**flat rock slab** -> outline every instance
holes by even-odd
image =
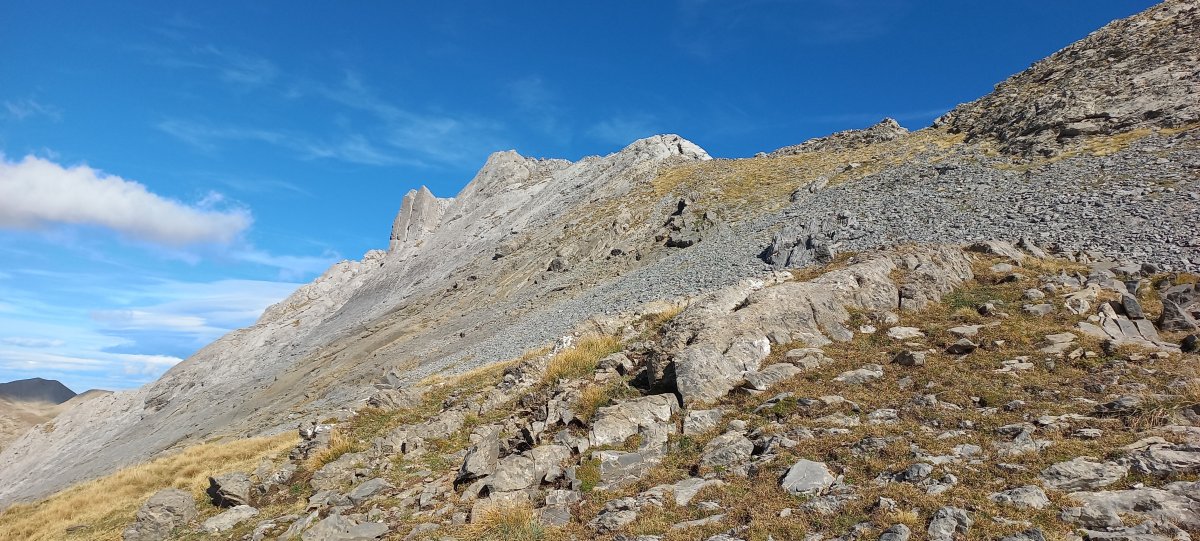
[[[887,336],[895,340],[911,340],[925,337],[925,334],[915,327],[907,327],[900,326],[889,328],[887,332]]]
[[[301,535],[302,541],[370,541],[380,538],[388,532],[388,528],[386,524],[372,522],[358,523],[340,515],[332,515],[317,523]]]
[[[256,508],[246,505],[239,505],[206,520],[202,525],[202,530],[208,533],[218,533],[227,531],[232,529],[241,523],[254,517],[258,516],[259,512]]]
[[[1103,463],[1091,461],[1084,457],[1079,457],[1074,459],[1058,463],[1048,467],[1041,472],[1041,479],[1046,486],[1060,490],[1092,490],[1113,484],[1125,477],[1128,472],[1129,467],[1110,462]]]
[[[777,384],[800,374],[802,370],[794,365],[789,363],[777,363],[769,366],[757,372],[749,372],[745,374],[746,386],[751,389],[759,391],[765,391]]]
[[[817,495],[825,490],[834,483],[835,478],[828,468],[824,463],[801,459],[791,466],[781,481],[781,487],[791,495]]]

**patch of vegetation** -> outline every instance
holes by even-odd
[[[600,481],[600,460],[592,458],[587,458],[582,460],[576,471],[576,477],[581,483],[581,489],[584,493],[593,491]]]

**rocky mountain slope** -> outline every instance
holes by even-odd
[[[375,395],[374,405],[337,424],[302,423],[294,448],[265,456],[256,468],[216,468],[204,490],[163,489],[117,517],[96,521],[61,516],[59,497],[0,515],[0,534],[30,539],[163,539],[613,539],[882,539],[1134,539],[1145,541],[1184,539],[1200,531],[1200,344],[1191,319],[1200,311],[1200,275],[1152,273],[1148,267],[1050,256],[1034,245],[987,241],[965,246],[923,245],[840,256],[827,265],[747,280],[671,305],[611,317],[600,332],[594,324],[514,361]]]
[[[814,321],[806,316],[841,298],[842,288],[877,284],[854,300],[856,308],[877,311],[892,298],[891,272],[923,274],[922,263],[946,274],[933,282],[904,283],[897,294],[916,310],[929,305],[971,276],[969,260],[951,248],[875,257],[869,271],[808,286],[787,281],[750,296],[730,293],[784,280],[783,269],[840,261],[837,254],[908,242],[966,243],[993,238],[1021,239],[1087,263],[1098,251],[1117,261],[1152,265],[1151,271],[1189,272],[1200,268],[1200,235],[1194,226],[1200,203],[1197,71],[1200,65],[1196,40],[1181,39],[1200,16],[1196,2],[1171,0],[1125,21],[1117,21],[999,86],[997,92],[956,109],[932,127],[908,133],[891,121],[863,132],[844,133],[745,160],[712,160],[700,147],[672,134],[640,140],[613,155],[572,161],[523,158],[512,151],[494,154],[462,192],[446,200],[421,189],[405,196],[386,251],[369,252],[361,261],[340,263],[265,314],[255,325],[219,339],[144,388],[105,396],[60,415],[49,429],[31,431],[0,454],[0,505],[42,497],[64,487],[197,442],[287,431],[312,418],[347,418],[370,397],[380,406],[403,399],[404,390],[433,375],[444,377],[500,362],[585,329],[613,334],[615,314],[646,311],[646,305],[723,292],[684,334],[667,336],[667,352],[645,369],[650,389],[674,388],[689,410],[742,385],[713,374],[752,366],[765,338],[772,347],[855,337],[852,310]],[[812,298],[780,316],[752,301],[771,294]],[[647,424],[641,441],[657,444],[672,438]],[[759,382],[769,387],[791,370],[780,366]],[[637,515],[636,502],[615,506],[611,512]],[[958,399],[956,406],[992,407]],[[682,406],[665,406],[669,418]]]

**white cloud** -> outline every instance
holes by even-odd
[[[17,228],[35,228],[57,223],[102,226],[141,240],[168,245],[181,245],[201,243],[230,243],[253,222],[249,212],[243,209],[219,210],[197,205],[189,205],[152,193],[142,184],[104,173],[83,165],[66,167],[45,159],[29,155],[17,163],[0,154],[0,227]]]
[[[203,317],[181,314],[175,314],[131,309],[127,310],[98,310],[92,312],[92,318],[109,329],[116,330],[165,330],[198,332],[209,330]]]
[[[43,348],[58,347],[65,344],[64,340],[24,337],[7,337],[9,338],[0,339],[0,343],[8,345],[31,348]]]

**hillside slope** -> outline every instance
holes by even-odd
[[[260,464],[243,455],[240,470],[219,466],[207,489],[194,480],[155,494],[140,485],[139,514],[128,500],[88,502],[89,485],[0,515],[0,536],[28,539],[216,539],[567,539],[640,540],[895,539],[1096,539],[1179,540],[1200,531],[1200,380],[1197,336],[1166,330],[1172,291],[1195,291],[1200,275],[1147,274],[1139,267],[1110,270],[1112,262],[1081,264],[1001,242],[981,242],[965,247],[926,245],[840,256],[828,265],[746,281],[651,311],[628,313],[611,320],[610,335],[586,330],[516,359],[457,377],[429,379],[335,425],[305,423],[291,452],[266,449]],[[182,462],[227,450],[207,445],[158,462]],[[134,475],[123,471],[95,485],[116,488]],[[160,512],[169,501],[179,518]]]
[[[386,251],[370,252],[362,261],[341,263],[264,314],[254,326],[224,336],[142,389],[103,396],[59,416],[52,430],[31,432],[0,453],[0,506],[37,498],[168,450],[212,439],[292,430],[300,420],[345,416],[380,388],[404,388],[432,375],[451,375],[514,357],[573,331],[591,317],[596,329],[608,328],[606,316],[771,275],[778,269],[831,261],[839,251],[871,249],[901,241],[965,242],[994,238],[1023,238],[1071,254],[1083,248],[1167,270],[1189,271],[1200,267],[1200,241],[1193,224],[1200,207],[1200,142],[1194,116],[1199,44],[1175,35],[1196,25],[1197,2],[1175,0],[1101,29],[1067,52],[1118,41],[1133,49],[1121,62],[1098,63],[1092,55],[1059,53],[1033,67],[1035,73],[1090,74],[1078,77],[1013,78],[1021,92],[999,91],[958,109],[935,127],[908,133],[885,126],[859,138],[850,133],[749,160],[711,160],[701,148],[673,134],[643,139],[614,154],[572,162],[524,158],[511,151],[493,154],[473,180],[453,199],[439,199],[423,189],[405,196]],[[1052,145],[1054,152],[1030,152],[1003,131],[1013,120],[993,113],[1062,94],[1105,97],[1091,102],[1112,117],[1139,121],[1102,122],[1069,138],[1037,136],[1037,145]],[[1021,113],[1037,127],[1075,121],[1059,107],[1038,107]],[[1176,81],[1159,85],[1111,85],[1113,81]]]

